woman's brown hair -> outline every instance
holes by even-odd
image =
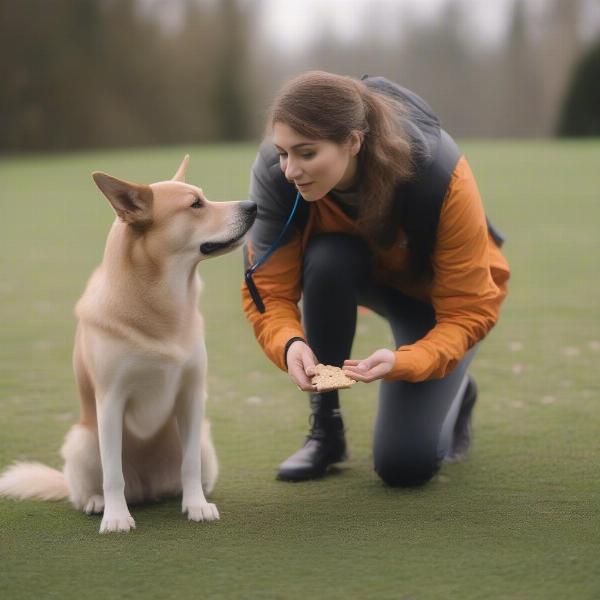
[[[394,191],[399,184],[410,179],[413,173],[410,145],[402,126],[404,107],[395,99],[371,89],[361,82],[352,78],[321,71],[310,71],[294,78],[285,85],[273,103],[269,123],[270,128],[277,122],[285,123],[300,134],[313,139],[325,139],[341,144],[348,140],[353,132],[359,132],[363,138],[358,156],[359,180],[359,191],[362,197],[369,200],[362,203],[358,221],[365,234],[375,243],[386,246],[393,241],[396,227],[391,218]]]

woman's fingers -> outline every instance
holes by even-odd
[[[365,374],[378,364],[378,361],[374,360],[372,356],[367,358],[359,361],[360,360],[345,361],[343,369],[345,370],[349,369],[355,371]]]
[[[295,365],[290,371],[290,375],[293,380],[299,388],[303,391],[312,392],[316,390],[316,386],[312,384],[311,379],[307,376],[303,366],[299,365]]]
[[[309,379],[303,379],[298,383],[297,384],[299,389],[303,391],[310,392],[315,392],[316,390],[316,386],[312,384],[311,380]]]
[[[313,377],[316,373],[316,359],[312,351],[307,345],[306,348],[301,357],[302,359],[302,364],[306,377],[309,378]]]
[[[310,377],[314,374],[315,362],[315,357],[310,348],[305,342],[298,340],[291,344],[287,354],[288,369],[288,373],[293,382],[303,391],[312,392],[316,390],[316,386],[312,384]]]
[[[358,381],[368,383],[383,377],[392,369],[394,362],[394,353],[386,349],[379,349],[370,356],[362,360],[349,360],[345,361],[343,369],[346,375]]]
[[[344,368],[344,373],[349,377],[358,381],[368,383],[377,379],[376,370],[364,371],[353,370]]]
[[[388,371],[385,365],[378,365],[366,371],[348,369],[344,368],[344,373],[348,376],[358,381],[368,383],[379,379],[385,375]]]
[[[316,391],[316,386],[312,384],[311,378],[314,374],[315,368],[314,361],[311,353],[304,353],[302,356],[296,371],[299,387],[304,391]]]

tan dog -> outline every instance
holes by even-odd
[[[211,521],[220,518],[216,506],[205,499],[216,482],[218,466],[210,431],[204,419],[206,360],[202,318],[196,307],[201,283],[195,269],[200,261],[237,248],[256,217],[256,205],[250,201],[210,203],[199,188],[183,182],[188,160],[186,156],[173,179],[149,185],[132,184],[99,172],[92,173],[95,181],[118,215],[109,233],[103,260],[90,279],[75,311],[79,319],[75,340],[73,363],[81,401],[81,420],[68,431],[61,453],[65,461],[62,473],[39,463],[16,463],[0,477],[0,495],[22,498],[59,499],[68,496],[75,507],[89,514],[104,512],[99,532],[128,531],[135,525],[127,504],[183,493],[182,510],[193,521]]]

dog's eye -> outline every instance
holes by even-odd
[[[191,206],[191,208],[202,208],[203,206],[203,205],[202,201],[198,198]]]

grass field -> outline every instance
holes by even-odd
[[[270,599],[296,598],[457,599],[600,599],[600,234],[600,142],[503,142],[463,143],[477,177],[489,216],[509,237],[505,249],[513,270],[509,295],[500,322],[483,345],[472,369],[480,387],[473,452],[465,463],[446,467],[422,489],[385,488],[372,471],[370,452],[377,386],[356,386],[342,397],[352,458],[345,469],[326,480],[293,485],[274,481],[275,466],[299,445],[307,429],[306,399],[263,356],[239,307],[240,252],[200,265],[206,286],[201,305],[206,319],[210,371],[209,408],[222,474],[213,496],[223,520],[210,524],[190,524],[182,517],[178,499],[132,509],[138,529],[127,535],[98,535],[100,518],[77,513],[66,503],[0,501],[0,598],[119,598]],[[97,168],[131,180],[150,181],[171,177],[185,151],[192,155],[187,179],[202,186],[210,199],[245,198],[254,149],[249,146],[212,146],[7,158],[0,160],[0,315],[0,469],[16,459],[37,459],[60,468],[58,450],[65,432],[79,415],[70,362],[75,319],[71,310],[94,266],[99,262],[112,214],[88,174]],[[354,354],[359,357],[391,342],[386,326],[376,316],[361,314]]]

